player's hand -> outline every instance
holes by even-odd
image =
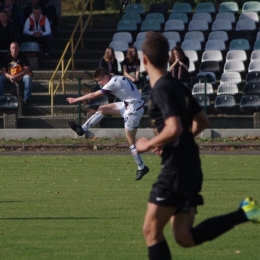
[[[151,149],[153,153],[154,153],[159,156],[161,156],[163,152],[163,149],[160,147],[155,147]]]
[[[149,142],[148,144],[149,140],[148,139],[143,137],[143,138],[138,139],[136,143],[136,148],[139,153],[145,152],[149,150],[150,149]]]
[[[76,98],[72,98],[70,97],[65,100],[70,104],[72,104],[77,103],[77,99]]]

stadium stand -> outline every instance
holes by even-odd
[[[167,16],[168,12],[168,8],[167,4],[163,3],[159,3],[155,4],[152,4],[150,7],[149,12],[152,13],[161,13],[166,16]]]
[[[192,20],[203,20],[207,22],[209,24],[213,23],[212,22],[212,18],[210,13],[196,13],[192,16]]]
[[[236,107],[236,103],[235,99],[233,95],[221,95],[217,96],[214,103],[214,107],[217,108],[232,108]]]
[[[208,40],[224,40],[222,41],[227,42],[229,39],[228,35],[226,31],[213,31],[209,33]]]
[[[127,42],[123,40],[117,40],[115,41],[111,41],[109,45],[110,48],[111,46],[114,50],[115,51],[119,51],[126,52],[128,50],[129,46]]]
[[[141,31],[161,31],[161,25],[159,21],[155,20],[144,20],[141,24],[140,32]]]
[[[213,50],[205,50],[202,55],[201,62],[208,61],[213,61],[222,62],[223,60],[222,52],[219,50],[215,50],[215,49]]]
[[[163,14],[161,13],[148,13],[145,18],[146,22],[148,20],[158,21],[160,24],[164,24],[165,23],[165,19]]]
[[[141,20],[142,22],[140,14],[136,13],[125,13],[122,18],[122,20],[132,20],[137,24],[141,24]]]
[[[184,40],[197,40],[201,42],[202,44],[205,41],[204,34],[202,31],[189,31],[185,33]]]
[[[245,13],[241,13],[239,17],[239,20],[251,20],[255,22],[255,23],[259,23],[259,17],[257,12],[243,12]]]
[[[216,12],[215,5],[213,3],[209,2],[203,2],[196,5],[195,13],[210,13],[215,14]]]
[[[144,15],[146,12],[144,6],[141,4],[131,4],[127,5],[126,9],[126,13],[136,13],[142,15]]]
[[[255,12],[259,13],[260,11],[260,2],[256,1],[248,1],[244,2],[244,3],[242,7],[242,12]]]
[[[193,86],[192,91],[192,95],[200,94],[204,94],[205,92],[205,83],[197,83]],[[212,84],[208,83],[206,83],[206,93],[207,95],[211,95],[215,93],[214,92]]]
[[[181,41],[180,35],[179,32],[172,31],[169,31],[161,33],[169,40],[173,40],[177,43],[180,43]]]
[[[182,13],[191,14],[192,12],[192,8],[190,3],[177,3],[173,5],[172,13]]]
[[[228,94],[231,95],[235,95],[239,93],[239,90],[237,84],[228,82],[224,82],[220,83],[220,84],[217,89],[217,95],[224,95]]]
[[[245,51],[243,50],[232,50],[228,51],[228,52],[226,56],[226,61],[233,60],[239,60],[244,62],[247,61],[247,55]]]
[[[202,50],[200,41],[196,40],[184,40],[181,45],[181,47],[184,51],[187,50],[201,51]]]
[[[238,4],[235,2],[231,1],[229,2],[222,2],[219,6],[219,13],[227,12],[238,13],[239,9]]]
[[[183,24],[188,24],[189,20],[187,14],[185,13],[173,13],[169,16],[168,20],[181,20],[185,23]]]
[[[195,63],[196,62],[198,62],[198,55],[196,51],[192,50],[184,50],[185,55],[189,58],[189,60]]]
[[[188,27],[188,31],[207,31],[209,30],[209,26],[206,20],[191,20],[189,23]]]
[[[223,13],[218,13],[216,16],[215,20],[227,20],[231,22],[233,25],[236,21],[236,19],[234,13],[228,12],[221,12]]]
[[[130,19],[126,20],[123,20],[119,21],[117,27],[117,31],[137,31],[137,22],[136,24],[135,20],[131,20]]]
[[[166,21],[164,29],[164,31],[185,31],[185,25],[183,21],[181,20],[170,20]]]
[[[193,95],[193,96],[197,101],[201,107],[204,107],[205,105],[205,95],[203,94],[195,94],[197,95]],[[211,104],[209,96],[206,95],[206,107],[210,107]]]
[[[132,34],[129,32],[118,32],[114,34],[112,40],[113,41],[118,41],[122,40],[128,42],[126,43],[131,44],[133,41]]]

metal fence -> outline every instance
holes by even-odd
[[[10,84],[5,86],[5,99],[0,98],[0,128],[10,129],[11,128],[26,129],[39,128],[67,128],[69,118],[81,123],[85,122],[96,110],[100,104],[114,102],[115,97],[109,94],[108,99],[98,99],[73,105],[68,104],[66,97],[76,97],[101,88],[94,80],[90,80],[83,77],[81,78],[69,79],[65,80],[66,88],[66,93],[57,92],[54,102],[54,115],[51,115],[51,100],[48,91],[48,80],[38,80],[34,79],[32,85],[32,94],[31,99],[28,104],[23,105],[23,84],[19,85],[19,94],[13,92],[14,87]],[[210,120],[212,128],[260,128],[260,84],[252,81],[239,81],[239,79],[222,79],[215,82],[209,77],[183,79],[183,81],[206,112]],[[107,116],[95,127],[108,128],[123,128],[124,124],[122,118]],[[140,90],[145,100],[148,100],[150,89],[148,82],[144,80],[140,86]],[[145,128],[150,127],[146,104],[145,113],[140,124],[140,128]],[[18,107],[15,108],[15,100],[9,99],[16,94],[17,98]]]

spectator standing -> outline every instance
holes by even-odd
[[[117,59],[115,57],[114,49],[111,47],[107,47],[105,51],[104,56],[100,59],[99,64],[99,68],[102,67],[106,69],[110,74],[111,75],[118,75],[118,66]]]
[[[138,57],[137,49],[134,47],[130,47],[127,52],[126,58],[124,60],[122,64],[123,64],[123,75],[133,82],[138,86],[139,85],[140,69],[140,60]]]
[[[185,54],[181,47],[177,46],[175,46],[171,51],[171,56],[169,60],[170,64],[170,66],[169,70],[174,78],[181,79],[179,80],[184,79],[189,77],[189,71],[188,73],[189,67],[189,59]]]
[[[12,42],[10,45],[10,53],[6,54],[3,60],[2,65],[2,74],[0,77],[0,96],[4,96],[4,91],[6,80],[8,80],[12,83],[20,82],[21,81],[21,79],[24,84],[24,92],[23,101],[26,106],[31,97],[32,81],[29,62],[26,56],[23,54],[19,52],[19,44],[16,42]]]
[[[46,59],[50,59],[50,58],[49,54],[52,47],[52,38],[51,29],[49,21],[47,17],[41,14],[41,8],[40,6],[36,6],[34,7],[33,8],[33,12],[27,19],[25,23],[23,32],[24,36],[24,41],[33,41],[38,43],[39,44],[44,44],[44,48],[45,52],[44,57]]]
[[[7,13],[3,10],[1,10],[0,13],[0,50],[9,50],[11,42],[16,41],[14,42],[20,43],[20,41],[21,37],[17,26],[12,22],[8,21],[8,17]]]
[[[5,0],[3,7],[3,8],[6,12],[8,16],[8,20],[11,21],[15,23],[18,28],[19,24],[19,10],[17,6],[14,2],[13,0]]]

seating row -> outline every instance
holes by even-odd
[[[238,105],[234,96],[232,95],[218,95],[214,101],[214,108],[225,108],[223,109],[230,108],[234,108],[239,106],[240,108],[245,109],[247,108],[252,109],[259,109],[260,107],[260,99],[259,95],[243,95]],[[206,107],[210,107],[211,106],[211,102],[209,96],[208,97],[207,95],[205,100],[205,95],[201,94],[192,95],[194,96],[194,97],[202,107],[204,107],[206,102]]]
[[[169,20],[163,25],[157,20],[143,20],[139,30],[138,24],[133,20],[127,19],[119,21],[117,27],[117,31],[150,31],[148,30],[157,31],[186,31],[185,23],[181,20],[177,19]],[[242,20],[238,20],[234,29],[232,24],[233,23],[228,20],[223,19],[219,19],[214,21],[210,27],[209,23],[205,20],[191,20],[188,24],[188,31],[192,31],[196,30],[203,31],[216,31],[220,30],[227,31],[232,31],[235,29],[237,31],[245,30],[254,31],[259,29],[256,23],[252,20],[248,19]]]
[[[144,21],[152,20],[156,20],[157,21],[162,25],[164,25],[166,21],[175,20],[180,20],[184,22],[184,24],[188,24],[191,21],[198,20],[203,20],[210,24],[214,21],[213,20],[212,15],[209,13],[194,13],[191,19],[189,17],[186,13],[174,13],[170,14],[168,18],[166,20],[164,15],[161,13],[148,13],[145,17]],[[228,12],[224,12],[222,13],[218,13],[215,18],[215,21],[220,20],[227,20],[231,22],[232,24],[236,23],[237,19],[234,13]],[[256,23],[259,23],[259,17],[257,12],[244,12],[246,13],[241,13],[238,18],[239,21],[244,20],[248,20],[252,21]],[[131,20],[135,22],[136,24],[140,24],[142,23],[142,19],[140,15],[135,13],[125,13],[127,14],[123,15],[122,20]]]
[[[218,12],[220,13],[225,12],[239,13],[239,8],[237,2],[233,2],[229,1],[231,2],[222,2],[219,6],[218,11],[215,6],[212,2],[206,2],[198,3],[195,8],[195,13],[209,13],[214,14]],[[189,14],[193,13],[192,7],[190,3],[175,3],[172,8],[172,13],[184,13]],[[249,12],[251,11],[260,12],[260,2],[256,1],[247,1],[243,3],[242,8],[241,7],[242,12]],[[144,14],[147,12],[142,4],[131,4],[126,7],[126,13],[133,13]],[[168,12],[168,8],[166,4],[153,4],[150,8],[150,13],[159,12],[165,14],[169,13]]]

